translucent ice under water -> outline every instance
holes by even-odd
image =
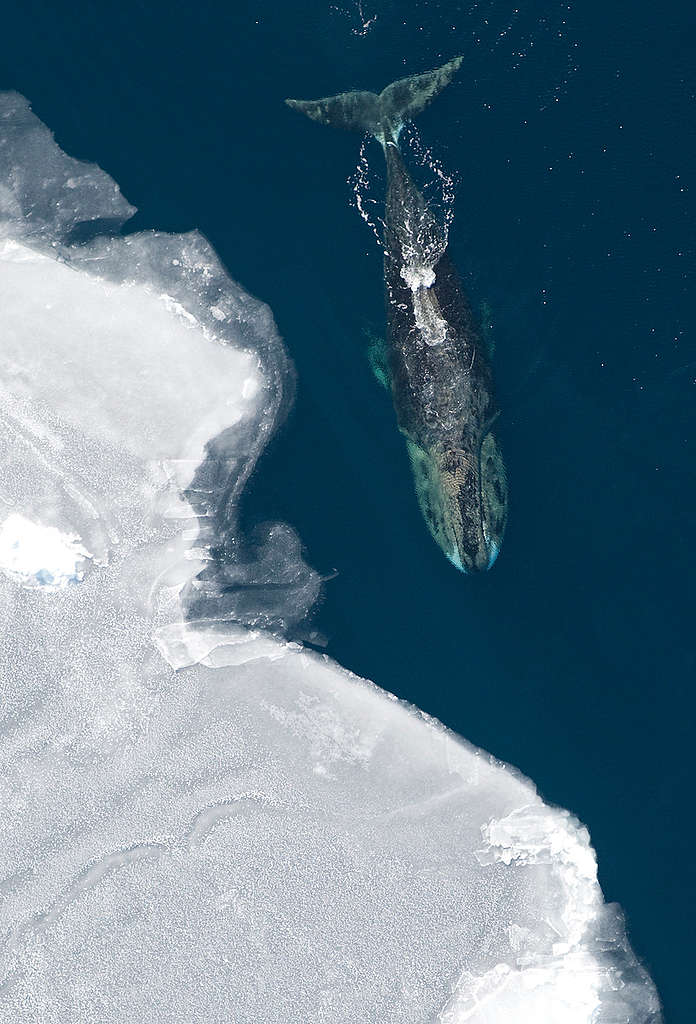
[[[439,1022],[580,1024],[660,1020],[655,988],[630,951],[617,908],[604,905],[587,832],[569,813],[544,805],[529,781],[380,689],[269,631],[307,611],[318,585],[289,527],[271,526],[261,552],[241,551],[235,513],[239,493],[277,418],[286,363],[270,312],[230,280],[201,235],[118,234],[132,210],[103,171],[65,157],[20,96],[0,96],[0,613],[5,624],[0,655],[0,1019],[17,1024],[126,1024],[130,1022]]]

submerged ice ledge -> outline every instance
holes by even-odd
[[[128,1024],[145,1020],[254,1023],[388,1021],[418,1024],[647,1024],[661,1019],[655,988],[631,952],[618,909],[604,904],[587,831],[567,812],[544,805],[530,782],[395,697],[272,632],[301,619],[319,587],[291,528],[273,523],[254,548],[240,537],[236,511],[244,484],[280,413],[288,365],[269,310],[233,283],[201,235],[119,234],[132,209],[104,171],[65,156],[20,96],[0,95],[0,615],[14,627],[3,636],[0,682],[0,1017],[16,1024]],[[105,229],[85,245],[71,241],[90,220]]]

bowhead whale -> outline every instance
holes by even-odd
[[[432,535],[451,562],[465,573],[489,569],[499,554],[507,516],[507,488],[504,464],[492,427],[499,413],[482,335],[449,254],[447,232],[414,183],[405,166],[398,144],[402,124],[416,116],[450,81],[463,61],[457,57],[438,69],[394,82],[379,94],[357,91],[311,101],[288,99],[285,103],[319,122],[370,133],[382,144],[387,166],[387,186],[384,245],[384,271],[388,325],[387,374],[400,431],[405,436],[420,507]]]

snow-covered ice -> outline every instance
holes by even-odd
[[[17,1024],[332,1022],[639,1024],[661,1020],[655,988],[629,948],[618,908],[604,904],[587,831],[568,812],[544,805],[530,781],[380,689],[272,632],[303,617],[319,585],[291,528],[271,524],[260,547],[244,547],[235,522],[239,494],[280,413],[288,368],[270,311],[231,280],[201,235],[120,234],[132,210],[106,173],[64,155],[19,95],[0,95],[0,612],[4,626],[0,654],[0,1019]]]

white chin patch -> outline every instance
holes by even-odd
[[[459,570],[465,573],[469,572],[468,571],[461,561],[458,550],[455,548],[450,552],[446,554],[451,563]]]
[[[0,570],[25,586],[59,589],[71,584],[81,582],[84,576],[85,562],[91,558],[90,553],[81,545],[79,536],[61,532],[58,528],[37,523],[18,513],[12,513],[0,523]]]

